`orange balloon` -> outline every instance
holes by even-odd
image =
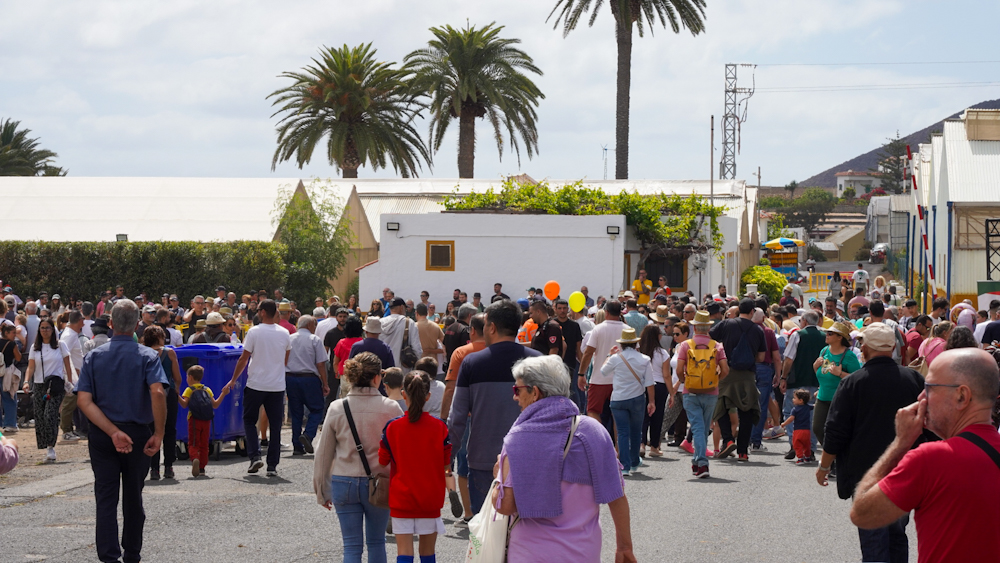
[[[547,299],[552,300],[556,299],[560,293],[560,287],[558,283],[553,280],[549,280],[544,286],[544,294]]]

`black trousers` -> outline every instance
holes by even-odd
[[[164,437],[162,442],[163,458],[163,463],[164,467],[171,467],[174,463],[176,459],[176,421],[178,413],[178,396],[176,391],[172,388],[168,388],[166,398],[167,411],[164,432]],[[157,451],[151,458],[150,468],[158,471],[160,463],[160,451]]]
[[[246,438],[248,456],[251,461],[261,459],[261,448],[257,428],[260,408],[262,405],[269,421],[269,445],[267,454],[266,465],[268,470],[275,469],[280,461],[280,441],[284,407],[284,391],[266,392],[246,387],[244,391],[244,408],[243,419]]]
[[[642,443],[659,449],[664,416],[666,407],[666,403],[669,396],[666,384],[657,382],[654,387],[654,395],[655,411],[651,417],[647,412],[644,417],[642,432]]]
[[[142,490],[150,466],[149,457],[142,452],[152,433],[148,425],[124,424],[116,425],[132,439],[132,451],[126,455],[117,452],[111,438],[96,425],[91,423],[88,445],[92,468],[95,476],[94,488],[96,501],[96,546],[99,559],[103,562],[118,562],[124,553],[124,563],[139,562],[145,516],[142,500]],[[119,488],[121,492],[123,523],[121,539],[119,544],[117,510],[119,499]]]
[[[747,454],[749,446],[751,434],[753,427],[753,411],[749,411],[737,410],[739,425],[738,435],[736,436],[737,454]],[[719,424],[723,446],[727,443],[733,440],[733,433],[729,413],[725,412],[717,421]]]

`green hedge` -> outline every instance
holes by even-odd
[[[251,290],[266,289],[270,291],[285,284],[287,277],[285,261],[286,247],[281,243],[249,241],[217,243],[181,242],[72,242],[0,241],[0,278],[14,287],[15,292],[23,298],[46,291],[50,294],[59,293],[64,299],[77,298],[96,302],[101,292],[120,284],[124,286],[126,295],[131,298],[143,291],[156,301],[164,293],[177,293],[184,307],[194,295],[214,296],[214,288],[221,284],[240,295]]]
[[[784,275],[768,266],[752,266],[744,271],[741,275],[739,294],[745,296],[747,284],[758,284],[758,293],[768,295],[768,303],[777,303],[783,293],[783,288],[788,282]]]

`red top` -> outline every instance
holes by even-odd
[[[448,439],[449,430],[443,421],[425,412],[416,423],[411,423],[407,415],[391,420],[385,427],[379,449],[379,463],[390,468],[389,506],[391,516],[397,518],[439,518],[445,497],[445,469],[450,462],[452,447]]]
[[[283,319],[280,319],[277,324],[288,330],[289,334],[296,334],[296,327],[289,322]]]
[[[907,453],[896,468],[879,483],[880,490],[899,508],[905,511],[915,510],[919,562],[959,562],[1000,560],[1000,477],[1000,469],[982,449],[964,438],[956,436],[947,440],[925,443]],[[967,426],[963,431],[978,435],[1000,451],[1000,433],[988,423]]]

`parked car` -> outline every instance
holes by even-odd
[[[869,262],[875,264],[885,262],[889,251],[889,247],[888,243],[877,243],[870,252],[870,257]]]

